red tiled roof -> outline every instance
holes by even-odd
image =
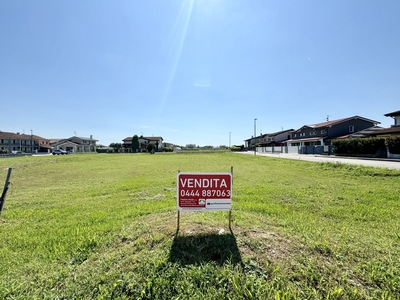
[[[45,138],[35,135],[24,134],[8,132],[0,131],[0,138],[13,139],[21,139],[28,140],[32,138],[32,139],[37,140],[45,140]]]

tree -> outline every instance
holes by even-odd
[[[148,152],[153,153],[154,153],[155,147],[156,147],[155,144],[151,143],[149,143],[146,148]]]
[[[114,152],[118,152],[118,150],[122,148],[122,144],[120,143],[112,143],[108,146],[111,148],[113,148]]]
[[[136,153],[137,152],[138,152],[140,148],[139,137],[136,135],[134,135],[132,139],[132,151]]]

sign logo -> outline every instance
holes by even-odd
[[[189,210],[193,211],[214,210],[231,210],[232,206],[232,177],[231,173],[178,173],[177,178],[177,204],[178,210]]]

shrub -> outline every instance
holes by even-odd
[[[234,145],[231,147],[231,151],[242,151],[244,150],[244,146],[242,145],[237,146],[239,145]]]
[[[156,148],[155,144],[151,143],[149,143],[146,148],[146,150],[149,152],[153,152],[151,151],[155,150],[155,146]]]
[[[334,154],[358,155],[374,155],[381,149],[385,147],[385,139],[381,138],[356,138],[352,139],[350,138],[348,139],[340,139],[332,140],[333,150]]]
[[[390,153],[395,154],[400,154],[400,136],[397,136],[393,137],[387,137],[385,141],[385,143]]]

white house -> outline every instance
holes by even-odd
[[[85,137],[80,137],[74,136],[67,139],[62,139],[52,143],[52,148],[55,149],[62,149],[71,152],[75,153],[79,153],[96,152],[96,142],[99,140],[93,139],[92,134],[89,138]]]

